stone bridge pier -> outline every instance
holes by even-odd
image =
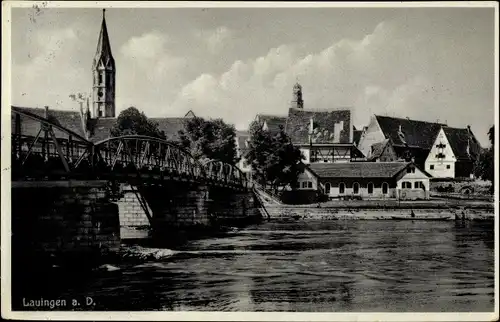
[[[229,188],[208,186],[203,184],[184,182],[174,182],[158,186],[149,185],[138,189],[129,185],[122,185],[122,196],[117,202],[120,215],[121,239],[139,239],[153,237],[150,232],[155,231],[155,237],[164,237],[173,233],[184,231],[202,231],[216,229],[222,226],[240,226],[260,219],[260,213],[257,207],[257,203],[251,191],[240,191]]]
[[[87,264],[91,265],[103,255],[117,251],[120,246],[120,230],[118,212],[118,207],[108,199],[107,181],[13,181],[11,191],[12,255],[13,271],[15,265],[82,265]]]

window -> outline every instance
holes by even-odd
[[[302,187],[303,189],[307,188],[307,182],[305,181],[302,182]]]
[[[353,193],[355,194],[359,194],[359,185],[356,181],[353,185]]]
[[[326,194],[330,194],[331,186],[331,184],[330,183],[326,183],[325,186],[325,192]]]
[[[300,182],[297,182],[295,187],[298,189],[300,189]]]
[[[98,78],[99,76],[99,80],[98,83],[101,84],[103,83],[103,75],[101,74],[99,74]]]
[[[402,188],[405,189],[411,189],[412,185],[411,182],[404,181],[403,183],[402,181]]]
[[[343,182],[339,184],[339,194],[344,194],[345,192],[345,185]]]
[[[367,191],[368,189],[368,194],[373,194],[374,186],[374,184],[370,182],[369,184],[368,182]]]
[[[382,185],[382,192],[384,195],[388,194],[388,190],[389,186],[387,182],[384,182]]]
[[[430,170],[434,170],[434,165],[430,165]]]
[[[312,182],[310,181],[307,182],[308,188],[312,188]]]
[[[450,164],[446,165],[446,169],[450,169],[452,167],[449,165]]]
[[[411,166],[407,168],[407,173],[415,173],[415,168]]]

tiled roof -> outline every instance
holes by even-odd
[[[406,162],[349,162],[347,163],[314,163],[309,165],[310,169],[322,178],[332,178],[336,177],[345,178],[392,178],[412,163]]]
[[[280,131],[280,127],[281,127],[285,128],[287,120],[287,116],[268,115],[261,114],[257,115],[258,122],[262,124],[266,124],[269,132],[276,133]]]
[[[308,144],[309,142],[310,122],[312,117],[314,128],[314,132],[312,142],[317,144],[328,143],[350,143],[350,117],[351,115],[349,110],[338,110],[318,111],[290,108],[286,125],[286,132],[291,137],[293,144]],[[334,137],[335,129],[334,124],[343,121],[343,127],[338,138]]]
[[[440,129],[445,124],[427,122],[407,119],[405,118],[398,118],[383,116],[376,116],[377,121],[382,131],[387,139],[391,139],[394,145],[405,145],[398,134],[400,125],[404,135],[404,139],[408,145],[426,149],[430,149]]]
[[[150,120],[154,122],[158,123],[159,130],[164,132],[167,140],[172,141],[179,141],[180,137],[178,132],[185,129],[184,125],[186,120],[190,118],[182,117],[165,117],[163,118],[151,118]]]
[[[474,135],[466,128],[459,128],[443,127],[443,130],[455,155],[457,159],[466,160],[475,160],[481,151],[481,147],[479,143],[476,139]],[[467,146],[469,146],[470,156],[467,152]]]
[[[49,108],[47,119],[53,123],[70,130],[84,138],[85,136],[81,115],[79,111],[54,110]],[[40,128],[40,123],[30,118],[22,117],[21,120],[21,131],[23,135],[36,136]],[[45,108],[34,108],[11,106],[13,108],[31,113],[41,117],[45,119]],[[11,131],[14,131],[14,117],[12,117],[12,127]]]
[[[116,118],[99,118],[97,119],[92,119],[88,121],[89,127],[89,141],[96,142],[101,141],[111,137],[110,131],[116,122]]]
[[[386,147],[389,142],[389,139],[386,139],[381,142],[376,143],[372,145],[372,151],[370,156],[370,160],[372,160],[380,157],[384,151]]]

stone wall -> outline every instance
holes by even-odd
[[[236,191],[232,189],[217,187],[208,187],[204,185],[184,182],[173,182],[155,186],[146,186],[140,192],[145,200],[155,228],[160,231],[172,231],[213,228],[219,225],[234,225],[246,223],[249,218],[259,217],[260,213],[257,209],[252,191]],[[120,213],[121,239],[147,238],[152,236],[151,224],[135,193],[129,185],[122,185],[122,196],[117,202]]]
[[[100,257],[118,250],[120,243],[120,237],[118,213],[117,205],[109,201],[105,181],[49,181],[45,182],[12,182],[12,256],[23,262],[31,262],[38,263],[47,261],[62,264],[80,265],[91,264]]]

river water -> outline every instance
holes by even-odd
[[[337,312],[446,311],[452,312],[465,311],[494,311],[494,243],[493,223],[471,223],[408,221],[326,221],[266,222],[230,232],[222,236],[192,241],[173,250],[151,249],[132,247],[136,251],[152,254],[148,259],[127,261],[118,265],[119,270],[100,272],[65,283],[64,289],[57,292],[59,297],[92,296],[94,310],[151,310],[268,311]]]

